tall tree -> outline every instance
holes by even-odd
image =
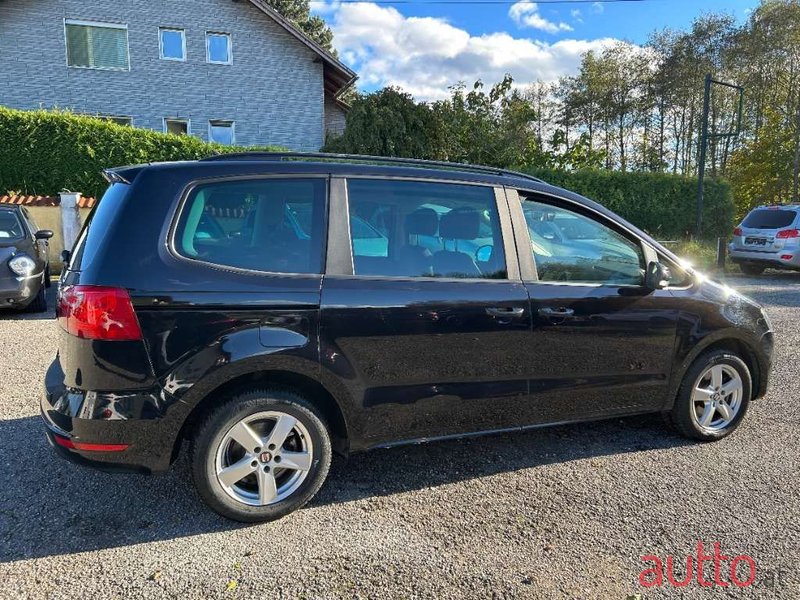
[[[268,4],[293,23],[313,40],[333,55],[337,55],[333,46],[333,33],[324,20],[320,16],[310,14],[310,0],[266,0]]]

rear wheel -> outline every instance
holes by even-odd
[[[300,396],[284,390],[254,390],[236,396],[213,411],[204,419],[192,441],[190,452],[194,482],[199,494],[212,509],[225,517],[244,522],[270,521],[282,517],[306,504],[317,492],[327,476],[332,454],[330,438],[326,425],[314,407]]]
[[[764,266],[750,263],[741,263],[740,266],[741,269],[744,274],[749,275],[756,276],[762,274],[766,268]]]
[[[690,368],[685,376],[672,410],[668,415],[668,419],[684,436],[704,441],[712,441],[720,439],[732,433],[738,426],[746,413],[752,393],[752,380],[750,372],[746,364],[741,358],[726,350],[714,350],[699,357]]]

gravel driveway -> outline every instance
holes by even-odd
[[[643,589],[638,582],[643,555],[673,556],[681,564],[698,543],[720,542],[726,556],[749,555],[757,562],[757,583],[745,590],[728,587],[730,596],[800,598],[800,447],[797,434],[800,416],[800,274],[770,274],[757,278],[739,278],[729,282],[765,304],[777,332],[776,362],[769,397],[754,404],[739,432],[718,444],[690,444],[666,431],[658,418],[634,418],[378,451],[335,461],[327,484],[310,506],[274,524],[241,527],[207,511],[189,485],[187,464],[181,459],[168,474],[156,477],[103,474],[60,461],[47,446],[38,417],[38,402],[44,371],[53,354],[58,331],[51,317],[7,315],[0,316],[0,456],[4,477],[0,493],[0,598],[293,598],[297,597],[422,598],[473,597],[586,598],[677,597],[674,587]],[[693,584],[679,591],[691,598],[721,597],[721,591]]]

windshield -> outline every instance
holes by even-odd
[[[791,225],[795,219],[797,214],[795,210],[773,209],[758,209],[751,212],[743,221],[742,226],[747,228],[768,229],[777,229]]]
[[[18,239],[24,237],[24,231],[21,223],[17,215],[14,211],[4,210],[0,212],[0,241]]]

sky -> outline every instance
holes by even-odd
[[[334,32],[334,44],[342,60],[359,74],[358,88],[362,91],[372,91],[388,85],[400,86],[419,100],[434,100],[447,96],[448,87],[460,81],[471,83],[479,79],[489,84],[502,80],[505,73],[511,73],[516,85],[524,86],[538,80],[553,81],[576,72],[582,55],[589,50],[600,50],[618,40],[643,45],[651,32],[665,28],[686,29],[696,17],[705,12],[727,12],[743,23],[758,0],[652,0],[609,2],[577,1],[571,2],[480,0],[403,0],[399,3],[328,0],[312,0],[312,11],[326,19]]]

